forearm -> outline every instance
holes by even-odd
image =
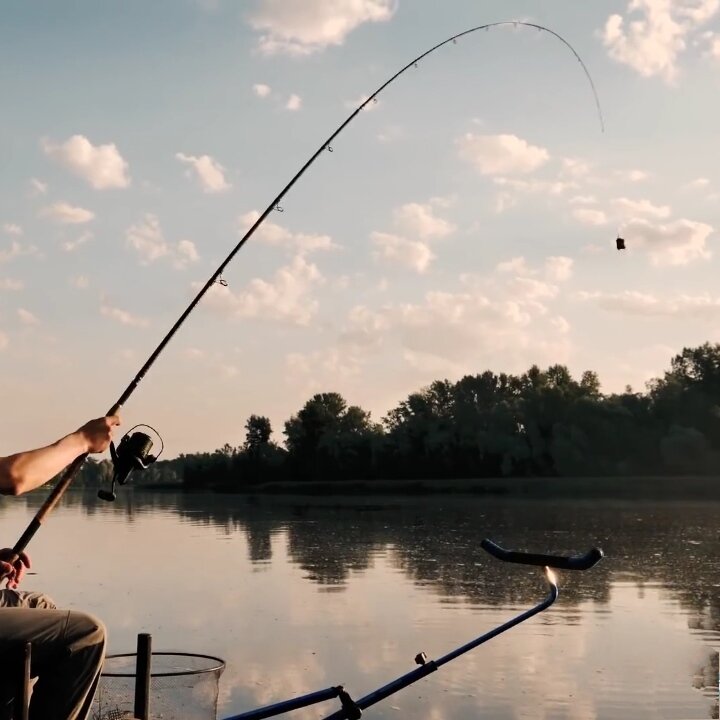
[[[4,458],[0,458],[0,494],[18,495],[32,490],[42,485],[55,476],[81,454],[88,452],[88,442],[86,437],[78,431],[64,437],[51,445],[30,451],[18,453]]]

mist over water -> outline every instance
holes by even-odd
[[[547,593],[539,569],[502,564],[479,547],[484,536],[515,549],[573,554],[598,544],[607,555],[599,565],[584,573],[560,572],[560,598],[549,610],[365,712],[375,717],[456,718],[709,718],[717,709],[713,652],[720,647],[720,504],[679,502],[561,501],[443,497],[421,498],[264,498],[252,501],[242,496],[149,494],[129,491],[112,506],[80,493],[71,493],[31,544],[34,571],[25,588],[47,591],[61,606],[87,609],[106,621],[112,652],[133,651],[137,632],[151,632],[155,648],[215,654],[228,660],[222,681],[220,717],[340,683],[356,698],[414,667],[413,659],[420,650],[435,659],[539,601]],[[26,499],[4,499],[0,505],[5,544],[11,546],[45,496],[37,494]],[[319,718],[337,709],[331,701],[293,716]]]

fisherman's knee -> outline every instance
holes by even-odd
[[[91,650],[101,658],[103,657],[107,640],[107,634],[105,626],[97,617],[87,613],[75,611],[69,611],[66,635],[68,642],[68,647],[71,652],[78,652],[84,650]]]

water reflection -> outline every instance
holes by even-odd
[[[62,509],[68,519],[84,515],[99,524],[116,523],[126,529],[124,552],[140,553],[132,543],[133,531],[148,545],[149,533],[168,532],[160,576],[149,573],[127,595],[127,608],[118,607],[118,591],[128,581],[97,573],[110,588],[106,597],[99,586],[92,592],[93,603],[103,604],[114,636],[146,629],[170,637],[196,637],[197,650],[216,650],[201,643],[222,642],[230,667],[225,689],[227,709],[235,711],[353,678],[364,691],[411,667],[411,659],[419,649],[446,651],[542,598],[545,590],[540,573],[492,559],[479,546],[486,535],[509,547],[559,553],[583,551],[595,543],[606,551],[606,559],[588,573],[560,573],[561,595],[556,607],[502,645],[465,660],[429,689],[425,686],[395,706],[420,717],[468,717],[481,711],[491,717],[657,717],[706,717],[714,691],[697,679],[711,677],[713,656],[707,649],[720,645],[720,505],[692,503],[534,501],[473,498],[308,500],[126,493],[114,507],[98,502],[92,494],[70,493]],[[184,558],[202,578],[200,596],[172,591],[173,608],[160,598],[182,575],[181,559],[170,555],[184,541]],[[0,504],[3,524],[23,506],[21,498]],[[45,497],[40,495],[27,498],[28,515]],[[393,701],[373,713],[392,716]],[[246,568],[255,571],[252,582],[243,575]],[[165,547],[154,534],[153,544]]]

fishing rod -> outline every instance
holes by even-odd
[[[334,686],[295,698],[259,708],[226,718],[224,720],[260,720],[338,697],[341,705],[340,709],[324,718],[324,720],[359,720],[363,710],[436,671],[440,667],[550,607],[560,594],[552,568],[567,570],[586,570],[594,566],[603,556],[603,551],[595,547],[583,555],[561,556],[506,550],[489,539],[484,539],[480,545],[493,556],[503,561],[544,567],[545,579],[549,589],[548,595],[536,605],[436,660],[429,660],[423,651],[414,658],[418,667],[386,684],[355,701],[342,685]]]
[[[447,44],[455,43],[461,38],[476,32],[504,26],[526,27],[550,34],[570,50],[581,66],[589,82],[593,94],[602,132],[604,132],[604,121],[602,111],[593,80],[582,59],[569,42],[556,32],[539,24],[521,21],[500,21],[477,26],[458,33],[435,45],[410,61],[375,90],[345,119],[319,147],[270,203],[205,283],[142,366],[135,377],[108,411],[107,416],[116,415],[135,391],[139,384],[173,337],[204,296],[216,283],[226,285],[221,273],[272,212],[282,210],[280,203],[290,190],[323,153],[332,151],[332,143],[368,104],[377,102],[378,95],[408,70],[417,66],[420,61]],[[152,439],[147,434],[138,432],[131,436],[125,435],[118,449],[123,453],[113,452],[113,485],[109,491],[102,491],[101,498],[109,500],[114,500],[114,481],[122,484],[128,480],[132,471],[143,469],[158,457],[150,454]],[[73,460],[12,549],[16,560],[57,505],[84,463],[87,453]]]

